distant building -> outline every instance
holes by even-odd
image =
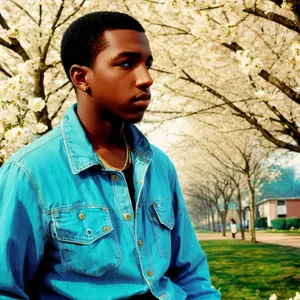
[[[272,220],[277,218],[281,218],[300,217],[300,198],[266,198],[256,203],[256,218],[260,218],[265,217],[267,218],[267,223],[268,227],[272,227],[271,219]]]

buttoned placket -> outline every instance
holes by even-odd
[[[156,272],[152,258],[149,254],[146,243],[143,242],[144,239],[143,226],[137,227],[138,222],[145,222],[145,220],[137,220],[142,215],[140,211],[144,206],[139,204],[143,187],[144,187],[145,177],[151,161],[144,159],[137,155],[134,161],[134,182],[135,212],[133,209],[128,187],[125,176],[122,172],[114,171],[110,171],[113,189],[119,211],[123,220],[131,230],[133,239],[135,245],[138,263],[141,269],[141,272],[144,279],[151,291],[153,291],[153,283],[156,277],[155,276]]]
[[[153,291],[153,286],[152,282],[153,282],[155,278],[155,274],[154,265],[147,249],[146,250],[147,245],[143,242],[144,234],[142,231],[142,226],[140,227],[136,226],[146,220],[138,220],[142,215],[140,212],[143,206],[139,204],[142,191],[144,186],[145,178],[148,168],[150,164],[150,161],[137,156],[135,163],[134,175],[135,193],[136,202],[135,219],[135,240],[139,263],[141,270],[144,279],[151,291]]]
[[[112,171],[111,175],[114,193],[117,206],[119,210],[121,216],[123,220],[130,229],[133,239],[135,239],[134,234],[134,225],[135,221],[133,209],[132,202],[129,191],[125,176],[122,172],[116,171]]]

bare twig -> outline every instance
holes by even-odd
[[[7,77],[11,78],[13,76],[0,65],[0,72],[1,72],[7,76]]]
[[[51,41],[54,35],[55,31],[57,27],[56,26],[62,13],[64,6],[64,0],[63,0],[57,11],[57,12],[52,25],[51,27],[51,31],[50,35],[42,52],[41,60],[44,64],[45,63],[49,47],[51,43]]]
[[[57,116],[60,110],[67,99],[70,93],[73,89],[73,85],[69,90],[68,92],[68,96],[67,94],[66,96],[60,103],[56,111],[51,117],[50,119],[51,121],[55,119]]]
[[[76,14],[82,7],[84,4],[86,0],[82,0],[82,1],[73,12],[73,13],[68,16],[68,17],[58,24],[56,25],[55,29],[56,29],[67,22],[70,18]]]
[[[64,82],[61,86],[60,86],[53,91],[47,94],[47,96],[45,98],[45,102],[47,102],[47,101],[51,95],[55,94],[55,93],[66,86],[71,82],[69,81]]]
[[[38,24],[38,23],[28,11],[23,7],[17,3],[13,0],[8,0],[11,2],[24,12],[37,26]]]
[[[191,33],[181,28],[179,28],[169,25],[157,23],[153,22],[148,19],[145,19],[145,21],[153,25],[155,25],[168,28],[176,30],[186,34],[190,34]]]

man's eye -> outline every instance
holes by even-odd
[[[134,62],[130,61],[126,61],[119,63],[118,66],[126,68],[130,68],[134,66]]]

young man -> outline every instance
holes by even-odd
[[[175,299],[220,299],[219,292],[211,287],[209,272],[206,257],[199,246],[189,219],[174,167],[166,155],[151,144],[133,124],[141,120],[150,100],[150,87],[153,82],[149,72],[152,61],[152,56],[148,40],[141,25],[129,15],[113,12],[96,12],[84,16],[73,23],[64,34],[61,50],[62,63],[76,91],[77,104],[69,109],[59,127],[24,148],[9,159],[0,170],[0,223],[1,227],[0,244],[0,299]]]

